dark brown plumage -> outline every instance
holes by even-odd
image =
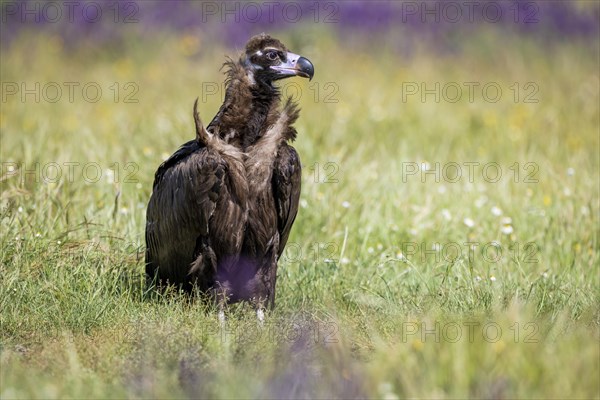
[[[227,79],[225,101],[207,129],[202,125],[197,110],[197,99],[194,108],[196,138],[186,143],[158,168],[147,210],[146,239],[146,273],[160,284],[174,284],[189,291],[195,286],[202,291],[211,293],[221,306],[228,302],[244,300],[251,301],[259,311],[266,306],[274,307],[277,262],[283,251],[297,213],[300,188],[301,167],[298,154],[287,142],[295,140],[296,131],[292,126],[299,114],[297,107],[289,98],[281,108],[279,90],[272,84],[276,80],[292,76],[313,77],[313,66],[307,59],[289,52],[281,42],[264,34],[251,38],[238,62],[229,60],[225,63]]]

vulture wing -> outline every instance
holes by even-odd
[[[288,239],[291,228],[297,215],[301,186],[301,166],[298,154],[294,148],[284,142],[279,149],[278,155],[275,162],[272,181],[278,220],[278,229],[280,236],[278,255],[280,257],[284,249]]]
[[[146,272],[152,279],[156,274],[160,281],[167,281],[173,284],[183,284],[185,289],[190,289],[193,283],[197,283],[203,290],[211,281],[216,268],[217,259],[222,255],[235,254],[239,251],[244,223],[244,200],[242,194],[245,182],[240,182],[239,166],[240,160],[213,145],[197,114],[197,100],[194,107],[197,135],[196,139],[185,144],[160,166],[156,174],[152,192],[147,211],[146,238],[147,247],[146,256]]]
[[[188,284],[191,263],[197,258],[197,245],[205,245],[210,233],[209,222],[215,210],[217,202],[220,196],[226,169],[225,163],[218,155],[194,141],[186,143],[169,159],[161,165],[156,175],[152,195],[149,202],[147,213],[146,236],[147,247],[146,260],[146,271],[151,278],[158,272],[159,279],[167,279],[174,284]]]

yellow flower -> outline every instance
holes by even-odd
[[[131,76],[132,76],[134,66],[132,60],[128,58],[125,58],[121,59],[115,63],[114,68],[116,73],[119,78],[127,78]]]
[[[492,344],[493,351],[497,354],[498,354],[502,353],[506,346],[505,342],[502,340],[498,340],[498,341]]]
[[[422,341],[417,339],[415,339],[412,341],[412,345],[413,349],[417,351],[421,351],[423,349],[424,345]]]
[[[510,117],[510,124],[513,129],[519,129],[523,126],[525,121],[527,120],[528,116],[527,108],[522,105],[517,105],[519,106],[516,106],[513,112]]]
[[[185,34],[181,39],[179,43],[178,47],[182,54],[186,56],[191,56],[197,53],[200,47],[200,40],[198,36],[190,34]]]
[[[496,114],[492,112],[489,112],[484,115],[484,123],[486,127],[496,128],[498,124]]]
[[[164,75],[164,71],[161,64],[157,63],[152,63],[147,67],[145,72],[146,74],[147,79],[151,80],[152,81],[157,81],[161,79]]]
[[[63,129],[67,131],[72,131],[76,129],[78,125],[78,121],[73,115],[69,114],[62,120]]]

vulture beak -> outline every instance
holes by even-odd
[[[271,66],[270,68],[277,71],[278,75],[277,79],[281,79],[292,76],[298,76],[311,79],[314,75],[314,69],[313,65],[309,60],[294,53],[288,52],[287,55],[287,61],[277,66]]]

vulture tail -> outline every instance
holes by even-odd
[[[196,140],[201,144],[207,147],[210,137],[210,135],[203,125],[201,120],[197,109],[198,105],[198,98],[194,102],[193,112],[196,131]]]

